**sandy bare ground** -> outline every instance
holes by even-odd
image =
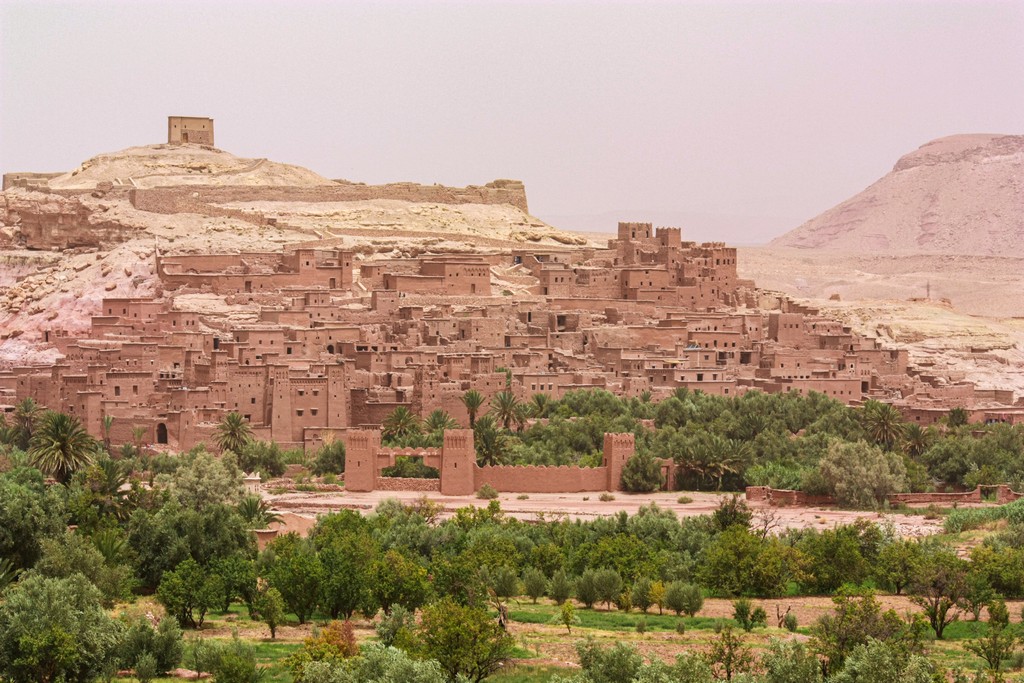
[[[531,494],[525,499],[520,499],[518,494],[501,494],[498,499],[505,514],[526,521],[561,518],[586,519],[614,515],[621,511],[636,515],[641,507],[654,503],[660,508],[670,510],[680,517],[707,515],[715,510],[724,494],[693,492],[638,494],[615,494],[615,500],[599,501],[600,492],[567,494]],[[771,508],[754,505],[754,510],[760,515],[771,513],[778,528],[828,528],[862,519],[891,523],[899,536],[918,537],[941,532],[941,520],[926,520],[922,515],[913,515],[844,510],[829,508]],[[368,514],[384,500],[395,499],[409,504],[425,497],[422,492],[401,491],[397,492],[375,491],[365,493],[343,492],[291,492],[279,494],[263,494],[276,510],[286,511],[305,518],[310,518],[344,509],[352,509]],[[442,516],[450,516],[459,508],[470,506],[485,507],[490,502],[470,496],[442,496],[432,492],[426,498],[442,506]],[[282,529],[304,531],[299,524],[286,524]],[[693,499],[688,503],[678,503],[681,495]]]

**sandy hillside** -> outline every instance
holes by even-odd
[[[753,279],[759,286],[803,298],[824,299],[837,295],[843,300],[902,300],[927,297],[929,293],[933,300],[948,299],[957,310],[968,314],[999,318],[1024,317],[1024,257],[920,254],[895,255],[768,247],[741,247],[738,251],[738,270],[741,277]]]
[[[988,255],[1024,257],[1024,135],[971,134],[946,137],[928,143],[899,159],[891,172],[860,193],[773,241],[770,246],[835,250],[862,253],[928,253]]]
[[[75,170],[50,180],[50,186],[57,189],[72,189],[91,188],[102,182],[133,185],[142,188],[191,184],[214,185],[274,185],[307,186],[333,184],[333,182],[305,168],[261,159],[244,159],[215,148],[193,144],[173,145],[162,144],[127,148],[117,152],[96,156],[84,162]]]

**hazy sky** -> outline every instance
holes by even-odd
[[[525,180],[532,213],[576,228],[611,229],[618,218],[679,217],[689,236],[753,243],[780,234],[864,188],[890,169],[899,156],[938,136],[969,132],[1024,133],[1024,2],[684,3],[496,3],[158,2],[0,2],[0,169],[66,171],[94,154],[165,141],[167,114],[214,116],[217,146],[237,154],[300,164],[328,176],[375,183],[402,180],[461,185],[505,177]]]

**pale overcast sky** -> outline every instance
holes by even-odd
[[[899,156],[934,138],[962,132],[1024,133],[1024,2],[672,3],[472,3],[184,2],[0,2],[0,166],[4,170],[67,171],[94,154],[165,141],[167,114],[214,116],[217,146],[242,156],[263,157],[309,167],[328,177],[377,183],[402,180],[463,185],[505,177],[525,180],[532,213],[569,228],[612,229],[619,218],[679,222],[690,237],[752,243],[768,240],[858,192],[889,170]]]

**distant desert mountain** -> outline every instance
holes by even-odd
[[[889,253],[898,252],[1024,256],[1024,135],[969,134],[940,138],[899,159],[892,171],[860,193],[773,241],[770,246],[830,250],[858,253]]]

